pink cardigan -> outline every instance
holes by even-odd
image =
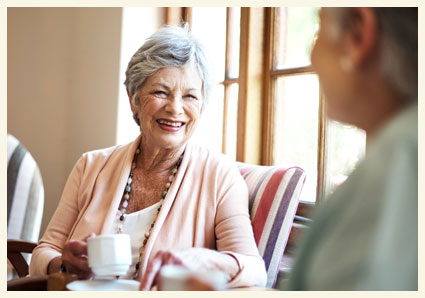
[[[258,252],[254,239],[248,211],[248,192],[246,184],[232,161],[228,160],[223,156],[211,154],[207,149],[188,143],[180,168],[166,197],[146,247],[146,252],[142,262],[142,273],[146,268],[148,259],[161,249],[182,249],[196,247],[214,249],[234,257],[239,265],[239,273],[229,282],[230,287],[259,285],[264,286],[266,282],[266,272],[264,263]],[[59,205],[38,245],[33,252],[29,271],[31,275],[46,275],[47,266],[51,259],[61,254],[64,243],[71,239],[82,239],[91,232],[98,234],[107,233],[111,226],[118,207],[129,175],[131,163],[140,138],[140,135],[135,141],[128,144],[90,152],[83,154],[73,169],[66,183]]]

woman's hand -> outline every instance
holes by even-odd
[[[142,278],[139,290],[149,290],[156,284],[156,280],[159,272],[162,266],[171,264],[180,265],[184,265],[182,259],[175,252],[162,250],[158,251],[154,258],[149,262],[145,273]]]
[[[228,282],[239,272],[239,267],[235,259],[227,254],[223,254],[214,250],[203,248],[190,248],[181,251],[163,250],[158,251],[153,259],[150,260],[147,266],[146,270],[141,279],[140,290],[150,290],[153,286],[157,285],[157,279],[162,266],[171,264],[183,266],[195,272],[200,271],[219,270],[227,274]]]
[[[92,277],[93,273],[88,265],[87,248],[87,239],[96,235],[92,233],[81,240],[70,240],[66,242],[63,248],[62,257],[62,262],[65,267],[67,272],[72,273],[78,275],[79,279],[88,279]]]

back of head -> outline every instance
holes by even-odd
[[[373,10],[377,18],[379,53],[379,67],[382,74],[388,81],[389,85],[407,101],[417,101],[418,91],[418,11],[417,7],[374,7]],[[326,8],[338,23],[341,29],[346,29],[351,20],[353,8]]]
[[[414,7],[405,8],[401,7],[380,7],[374,9],[376,13],[379,24],[379,28],[381,37],[382,50],[381,63],[381,69],[402,96],[408,100],[417,100],[418,92],[418,9]]]
[[[196,66],[203,83],[203,94],[204,100],[207,100],[211,87],[211,80],[208,63],[204,47],[197,39],[188,32],[187,26],[183,27],[173,26],[164,26],[158,30],[146,40],[142,47],[138,49],[129,62],[126,72],[126,79],[124,83],[132,97],[136,94],[137,90],[141,87],[148,77],[160,69],[166,67],[181,67],[187,64],[192,64]]]

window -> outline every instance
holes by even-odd
[[[354,169],[355,165],[364,153],[365,145],[365,133],[356,128],[333,121],[325,120],[325,106],[318,80],[311,67],[309,54],[318,28],[318,8],[310,7],[270,8],[269,26],[272,36],[269,40],[270,55],[269,86],[269,92],[272,109],[268,111],[268,116],[266,120],[272,127],[266,140],[270,148],[264,158],[264,163],[276,165],[298,165],[306,171],[307,177],[301,197],[301,201],[314,202],[321,199],[332,192],[336,186],[344,182],[350,172]]]
[[[237,124],[238,106],[238,90],[239,61],[240,27],[240,8],[210,7],[193,7],[191,10],[191,27],[192,33],[198,37],[205,45],[212,58],[212,62],[215,82],[217,85],[216,91],[210,98],[210,103],[201,120],[200,126],[194,136],[195,141],[220,151],[233,159],[236,159]]]

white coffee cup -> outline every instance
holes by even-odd
[[[101,235],[89,238],[87,239],[88,247],[88,263],[94,274],[99,277],[112,276],[120,276],[126,274],[132,262],[131,246],[130,237],[128,234],[110,234],[108,235]]]
[[[192,271],[183,266],[173,265],[166,265],[161,268],[160,273],[160,284],[159,289],[163,291],[180,291],[191,290],[190,285],[188,281],[191,276],[193,276],[205,283],[211,286],[214,290],[225,290],[227,282],[226,274],[222,272],[217,270],[213,271]]]

